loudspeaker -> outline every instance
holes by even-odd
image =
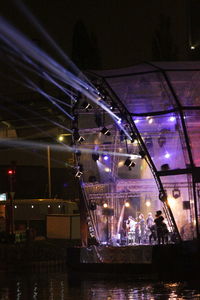
[[[166,171],[170,169],[168,164],[165,164],[161,165],[161,171]]]
[[[183,201],[183,209],[186,210],[190,209],[190,201]]]

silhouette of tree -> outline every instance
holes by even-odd
[[[78,20],[76,24],[75,24],[72,43],[72,59],[75,64],[82,70],[91,69],[100,69],[100,57],[98,49],[97,40],[94,34],[89,35],[85,26],[82,20]]]
[[[159,24],[155,31],[155,33],[153,37],[152,48],[152,54],[153,60],[160,60],[164,61],[177,60],[178,53],[177,52],[177,48],[173,40],[173,38],[171,32],[171,22],[169,17],[164,15],[161,15]]]

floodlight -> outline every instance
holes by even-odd
[[[124,163],[124,165],[130,168],[130,167],[134,167],[135,165],[135,163],[133,162],[134,161],[129,158],[128,157]]]
[[[110,136],[111,134],[109,130],[105,127],[103,127],[103,130],[102,128],[101,133],[103,133],[105,135]]]
[[[91,104],[85,101],[82,103],[82,108],[83,108],[87,110],[91,109],[92,108]]]
[[[92,159],[96,162],[99,158],[99,154],[95,152],[93,153],[92,154]]]

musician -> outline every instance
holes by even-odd
[[[140,213],[138,218],[139,220],[138,224],[139,223],[141,237],[140,235],[140,241],[141,243],[145,243],[145,237],[146,223],[144,217],[145,216],[141,213]]]
[[[126,226],[127,238],[127,242],[128,244],[132,244],[135,243],[135,227],[137,222],[136,222],[132,216],[129,216],[126,222]]]

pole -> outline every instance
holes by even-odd
[[[48,169],[48,197],[51,198],[51,165],[50,150],[50,146],[47,146],[47,153]]]

